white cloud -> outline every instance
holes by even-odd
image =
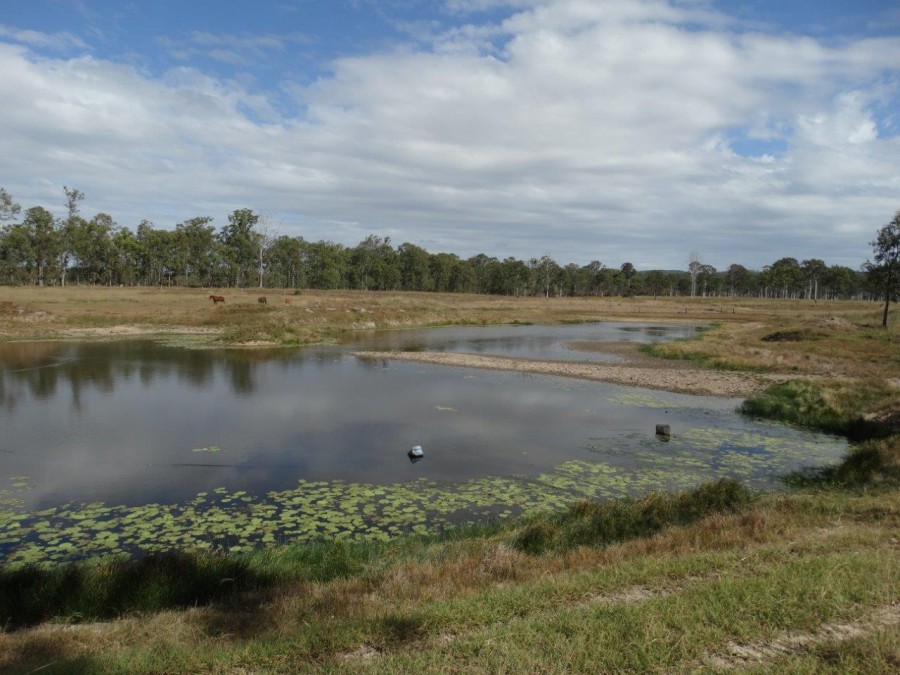
[[[46,33],[33,30],[18,29],[0,24],[0,38],[33,47],[57,51],[80,50],[87,50],[88,46],[82,39],[66,31],[53,33]]]
[[[334,61],[331,74],[304,88],[288,84],[270,97],[188,68],[173,69],[160,79],[97,58],[52,59],[0,42],[0,70],[7,75],[8,98],[0,119],[0,132],[12,141],[0,161],[0,172],[15,179],[5,186],[22,202],[59,203],[62,184],[75,185],[89,194],[84,209],[106,210],[130,226],[146,216],[165,226],[203,212],[222,222],[230,209],[246,206],[279,214],[287,233],[354,244],[372,231],[437,250],[527,257],[549,253],[563,263],[597,258],[614,266],[627,259],[639,266],[678,267],[691,249],[719,267],[735,262],[758,267],[784,255],[855,265],[869,254],[864,223],[873,233],[900,205],[900,155],[897,138],[883,132],[872,106],[897,99],[900,39],[867,39],[832,45],[808,38],[730,31],[728,18],[700,3],[674,4],[658,0],[547,0],[522,4],[502,25],[474,25],[417,35],[427,44]],[[751,140],[781,141],[786,150],[741,157],[727,140],[735,129]],[[302,117],[282,118],[271,97],[289,95],[306,111]],[[221,36],[194,34],[190,49],[223,50],[228,41]],[[459,0],[447,4],[449,11],[470,12],[511,3]],[[288,49],[269,35],[246,43],[254,49]]]

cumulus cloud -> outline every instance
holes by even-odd
[[[508,14],[502,21],[421,31],[413,42],[387,51],[337,59],[327,75],[304,87],[285,81],[279,92],[252,92],[237,81],[217,79],[188,64],[155,79],[133,68],[94,58],[52,58],[21,45],[0,44],[0,70],[7,74],[8,98],[0,123],[11,144],[0,160],[3,175],[16,177],[7,187],[21,201],[61,201],[61,184],[78,185],[93,203],[130,226],[145,216],[164,226],[204,212],[223,222],[228,210],[245,206],[278,214],[288,233],[354,244],[371,232],[466,256],[477,252],[528,257],[549,253],[562,263],[598,259],[615,266],[627,259],[639,267],[681,267],[692,249],[719,267],[735,262],[758,267],[786,254],[857,266],[866,256],[869,236],[900,206],[900,143],[875,108],[898,99],[898,38],[847,40],[835,45],[810,38],[731,29],[731,20],[700,2],[548,0],[451,0],[445,7],[460,16],[505,6]],[[225,39],[196,33],[191,49],[224,50]],[[284,49],[264,35],[253,49]],[[295,112],[287,116],[273,100],[288,97]]]

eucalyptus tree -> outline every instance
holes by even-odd
[[[500,265],[501,273],[500,292],[507,295],[524,296],[527,292],[530,276],[530,272],[528,267],[525,262],[511,256],[504,259]]]
[[[106,282],[111,284],[111,269],[115,258],[112,240],[117,228],[116,224],[108,214],[100,213],[89,221],[77,217],[71,220],[72,229],[67,232],[68,245],[73,261],[73,269],[78,280],[91,284]]]
[[[461,293],[475,293],[478,282],[475,271],[471,265],[466,261],[458,260],[453,268],[451,276],[451,291]]]
[[[603,272],[605,267],[599,260],[593,260],[584,267],[589,277],[588,293],[592,295],[603,295],[605,281]]]
[[[540,259],[534,258],[530,259],[528,264],[531,274],[531,278],[532,294],[550,297],[551,291],[559,280],[561,269],[557,263],[548,255],[544,255]]]
[[[27,210],[22,224],[26,231],[33,263],[36,274],[36,283],[40,286],[44,285],[47,273],[51,266],[55,262],[59,247],[59,239],[53,216],[44,207],[36,206]]]
[[[268,257],[267,276],[269,285],[287,288],[297,288],[305,286],[305,267],[304,263],[305,251],[305,243],[302,238],[283,235],[276,238],[272,243],[269,249]]]
[[[215,264],[216,240],[212,217],[206,216],[198,216],[177,224],[173,236],[175,246],[173,250],[173,261],[177,266],[185,285],[196,283],[203,285],[212,285],[212,275]]]
[[[307,281],[311,288],[327,290],[347,288],[347,282],[350,252],[341,244],[327,241],[305,243],[305,265],[307,272]]]
[[[401,280],[401,274],[398,264],[397,254],[391,245],[389,236],[382,238],[375,235],[369,235],[353,249],[351,255],[350,275],[351,287],[360,290],[393,290],[399,287]]]
[[[624,262],[621,266],[619,272],[619,286],[620,294],[624,296],[631,296],[635,294],[634,281],[636,274],[636,270],[631,262]]]
[[[860,290],[860,274],[849,267],[836,265],[827,268],[822,275],[821,282],[826,298],[833,300],[843,298],[851,298],[857,295]]]
[[[67,218],[58,224],[58,266],[60,274],[60,285],[65,286],[70,260],[73,250],[77,230],[83,227],[84,222],[79,215],[80,208],[79,203],[85,199],[85,194],[80,190],[63,186],[66,202]]]
[[[28,229],[24,224],[12,223],[0,227],[0,283],[7,284],[18,284],[33,283],[32,276],[34,256]]]
[[[30,243],[27,231],[22,225],[10,222],[17,217],[21,210],[20,204],[14,202],[12,197],[4,188],[0,187],[0,278],[5,283],[22,283],[26,277],[28,263],[31,258]]]
[[[219,234],[219,239],[222,244],[225,257],[231,268],[233,282],[235,287],[240,287],[244,285],[245,281],[254,270],[255,266],[258,242],[254,228],[259,220],[259,215],[255,214],[249,209],[237,209],[228,216],[228,224],[223,226]]]
[[[818,292],[819,280],[827,268],[825,262],[819,259],[808,259],[801,262],[801,268],[807,284],[807,299],[818,300]]]
[[[471,257],[466,261],[466,265],[471,269],[474,274],[475,282],[474,292],[482,294],[490,293],[494,282],[493,276],[496,271],[495,266],[500,262],[495,258],[490,257],[482,253]]]
[[[691,297],[696,297],[697,281],[702,269],[702,264],[698,253],[691,252],[688,267],[691,283]]]
[[[878,231],[875,240],[869,243],[873,248],[874,263],[867,260],[864,266],[872,285],[877,288],[884,300],[884,308],[882,320],[882,327],[887,327],[889,308],[892,299],[896,301],[900,300],[900,254],[900,211],[896,211],[892,221]]]
[[[401,288],[408,291],[427,291],[432,290],[431,265],[431,255],[425,250],[418,246],[407,242],[402,244],[398,248],[398,260]]]
[[[459,258],[454,253],[435,253],[431,258],[430,273],[433,284],[433,290],[437,292],[449,292],[452,288],[452,283],[454,268],[460,263]]]
[[[643,280],[644,288],[646,292],[654,297],[654,299],[658,296],[663,294],[669,285],[665,274],[659,270],[651,270],[644,275]]]
[[[699,269],[699,273],[697,277],[697,282],[701,287],[701,293],[703,297],[705,297],[716,292],[717,288],[716,281],[717,283],[717,271],[714,266],[707,264],[702,264]]]
[[[563,295],[573,297],[585,295],[589,287],[589,275],[586,267],[579,266],[575,263],[570,263],[561,268],[559,276],[560,282],[560,289]]]
[[[779,290],[782,298],[788,298],[796,296],[802,288],[804,279],[803,272],[796,258],[788,257],[784,257],[773,263],[770,268],[771,276],[771,280],[773,287]]]
[[[14,202],[12,196],[7,192],[5,188],[0,187],[0,223],[11,220],[17,217],[21,210],[21,207],[18,203]]]
[[[154,228],[152,221],[143,220],[138,226],[136,240],[137,238],[141,274],[146,285],[158,285],[162,287],[164,280],[170,284],[176,269],[177,257],[173,254],[176,249],[174,232]]]
[[[278,227],[274,220],[266,214],[259,215],[257,223],[257,230],[254,234],[254,240],[256,247],[256,258],[258,278],[258,287],[263,288],[266,271],[269,261],[270,251],[273,243],[278,236]]]
[[[729,266],[725,274],[729,290],[729,295],[733,297],[737,295],[742,295],[749,291],[750,273],[744,266],[735,263]]]
[[[116,230],[113,236],[112,246],[115,256],[113,268],[116,277],[119,283],[133,286],[137,284],[140,271],[140,247],[136,235],[128,227],[123,227]]]

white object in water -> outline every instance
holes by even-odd
[[[418,445],[411,447],[407,454],[411,457],[421,458],[424,455],[422,447]]]

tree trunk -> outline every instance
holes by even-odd
[[[887,329],[889,307],[893,282],[891,270],[888,268],[885,290],[885,305],[883,315],[882,327]]]

